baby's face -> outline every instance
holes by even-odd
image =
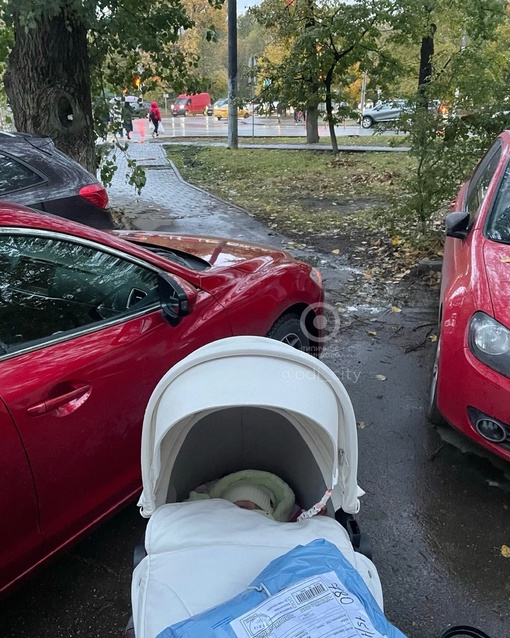
[[[235,505],[243,509],[252,510],[261,510],[261,508],[257,505],[251,501],[247,500],[239,500],[234,502]]]

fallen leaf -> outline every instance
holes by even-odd
[[[386,380],[386,376],[385,376],[381,374],[377,374],[375,378],[380,381],[384,381]]]
[[[375,331],[368,331],[368,334],[372,336],[376,336],[377,334],[377,332]]]
[[[506,545],[502,545],[501,550],[501,555],[505,558],[510,558],[510,547]]]
[[[396,306],[392,306],[391,309],[392,312],[399,313],[401,312],[401,309]]]
[[[396,236],[392,238],[391,242],[393,246],[399,245],[401,242],[401,238],[397,236]]]
[[[364,429],[366,426],[365,422],[361,421],[359,422],[357,422],[357,428],[360,429]]]
[[[504,257],[503,257],[499,260],[503,263],[510,263],[510,256],[506,256]]]
[[[340,253],[340,249],[333,249],[331,252],[334,254],[338,254]]]
[[[431,342],[437,342],[437,337],[438,339],[437,335],[433,334],[430,334],[432,335],[428,335],[430,336],[428,337]]]

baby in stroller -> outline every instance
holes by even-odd
[[[230,474],[216,481],[200,486],[189,494],[188,501],[205,500],[211,498],[218,498],[226,500],[241,508],[255,512],[274,520],[283,522],[291,520],[295,507],[295,498],[293,490],[280,478],[275,474],[258,470],[249,469]]]
[[[200,486],[188,496],[189,501],[218,498],[226,500],[243,509],[253,511],[274,520],[282,522],[295,522],[305,515],[309,517],[318,514],[326,514],[326,503],[320,502],[314,507],[315,509],[307,511],[296,504],[294,492],[288,484],[275,474],[259,470],[248,469],[228,475],[219,480]]]

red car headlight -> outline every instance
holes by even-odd
[[[482,312],[477,312],[472,317],[469,324],[468,333],[468,343],[471,351],[475,357],[496,371],[510,378],[510,330],[490,316]]]
[[[318,286],[322,287],[323,280],[322,279],[322,275],[319,270],[315,268],[311,268],[310,272],[310,276],[311,278]]]

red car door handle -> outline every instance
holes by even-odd
[[[28,408],[28,413],[32,416],[36,416],[48,413],[72,401],[81,397],[89,392],[92,386],[88,385],[84,385],[71,391],[56,397],[34,405]]]

